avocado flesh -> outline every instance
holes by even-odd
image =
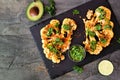
[[[42,2],[41,1],[38,1],[30,3],[27,9],[26,14],[28,19],[32,21],[36,21],[40,19],[42,16],[44,11]]]

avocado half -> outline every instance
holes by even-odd
[[[36,1],[31,3],[30,3],[27,8],[26,13],[28,19],[32,21],[36,21],[40,19],[42,16],[44,12],[44,10],[42,2],[39,0]]]

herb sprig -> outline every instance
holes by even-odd
[[[73,70],[79,73],[82,73],[83,72],[83,68],[75,65],[74,67],[73,65]]]
[[[102,28],[103,27],[99,24],[98,24],[95,26],[96,30],[100,31]]]
[[[45,11],[47,12],[52,16],[54,16],[56,14],[55,10],[56,12],[55,4],[54,0],[49,0],[49,6],[45,6]]]
[[[73,15],[77,15],[80,14],[79,10],[76,9],[72,11]]]
[[[100,41],[104,44],[108,41],[104,38],[101,38]]]
[[[95,32],[91,31],[88,29],[86,29],[86,33],[88,37],[89,36],[94,37],[96,35]]]
[[[117,42],[120,44],[120,38],[118,38]]]
[[[47,34],[45,35],[50,36],[51,36],[53,31],[53,28],[49,28]]]
[[[66,24],[62,25],[62,27],[66,30],[70,30],[70,26]]]
[[[93,51],[97,48],[96,47],[97,42],[93,40],[90,42],[90,46]]]
[[[106,12],[105,13],[104,9],[100,8],[97,8],[95,11],[100,13],[99,19],[101,20],[105,18]]]

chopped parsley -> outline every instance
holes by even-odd
[[[59,23],[57,23],[56,22],[55,27],[59,27]]]
[[[106,14],[104,10],[103,13],[102,11],[99,17],[100,20],[104,19]]]
[[[56,38],[55,40],[50,43],[47,44],[47,48],[52,52],[56,54],[56,53],[60,53],[59,49],[57,47],[62,45],[63,43],[61,39],[60,38]]]
[[[100,8],[97,8],[95,11],[100,13],[99,19],[101,20],[105,18],[106,12],[105,13],[104,9]]]
[[[58,30],[56,30],[56,34],[60,34],[60,31]]]
[[[94,37],[96,35],[95,32],[91,31],[87,29],[86,32],[86,34],[92,37]]]
[[[100,41],[104,44],[108,41],[104,38],[101,38]]]
[[[73,65],[73,70],[79,73],[82,73],[83,72],[83,68],[75,65],[74,67]]]
[[[96,47],[97,42],[95,41],[91,41],[90,43],[90,47],[93,51],[97,48]]]
[[[53,32],[53,28],[49,28],[47,34],[45,35],[50,36],[51,36]]]
[[[58,53],[58,50],[54,47],[52,46],[54,45],[48,45],[47,47],[51,52]]]
[[[97,12],[101,12],[100,13],[104,10],[103,9],[98,7],[95,11]]]
[[[98,24],[95,26],[96,30],[101,30],[101,26],[102,25]]]
[[[111,26],[108,24],[104,26],[104,29],[111,29]]]
[[[58,44],[62,45],[63,43],[63,42],[60,38],[56,38],[54,42],[53,43],[54,45]]]
[[[118,38],[117,42],[120,44],[120,38]]]
[[[76,9],[72,11],[73,15],[77,15],[80,14],[79,10]]]
[[[47,12],[52,16],[54,16],[56,12],[55,13],[56,10],[55,5],[55,1],[53,0],[48,0],[49,2],[49,6],[45,6],[45,11]]]
[[[66,24],[65,23],[62,27],[66,30],[70,30],[70,26]]]

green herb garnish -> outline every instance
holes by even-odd
[[[63,43],[63,42],[60,38],[56,38],[56,40],[52,43],[56,45],[57,44],[58,44],[62,45]]]
[[[49,28],[47,34],[45,35],[50,36],[51,36],[53,32],[53,28]]]
[[[58,50],[57,49],[52,46],[54,45],[48,45],[47,47],[51,52],[58,53]]]
[[[88,36],[89,30],[90,29],[86,28],[86,36]]]
[[[99,17],[100,20],[104,19],[106,14],[105,11],[102,11]]]
[[[78,66],[73,66],[73,70],[79,73],[82,73],[83,72],[83,68]]]
[[[81,13],[76,9],[72,11],[73,15],[77,15]]]
[[[89,36],[94,37],[96,35],[95,32],[91,31],[88,29],[86,29],[86,35]]]
[[[88,30],[86,31],[89,36],[94,37],[96,35],[95,32]]]
[[[95,26],[96,30],[101,30],[101,26],[102,25],[98,24]]]
[[[95,41],[90,41],[90,47],[93,51],[97,48],[96,47],[97,42]]]
[[[54,0],[49,0],[49,4],[51,4],[49,6],[45,6],[45,11],[47,12],[52,16],[54,16],[56,12],[55,13],[56,7],[55,9],[55,4]]]
[[[117,42],[120,44],[120,38],[118,38]]]
[[[100,41],[104,44],[108,41],[104,38],[101,38]]]
[[[56,34],[60,34],[60,31],[58,30],[56,30]]]
[[[103,9],[98,7],[95,11],[100,13],[104,11]]]
[[[62,25],[62,27],[66,30],[70,30],[70,26],[66,24]]]
[[[59,27],[59,23],[57,23],[56,22],[55,27]]]
[[[107,24],[107,25],[104,26],[104,29],[111,29],[112,27],[111,26]]]
[[[100,13],[99,19],[101,20],[105,18],[106,12],[105,13],[104,9],[100,8],[96,8],[98,9],[94,10]]]

